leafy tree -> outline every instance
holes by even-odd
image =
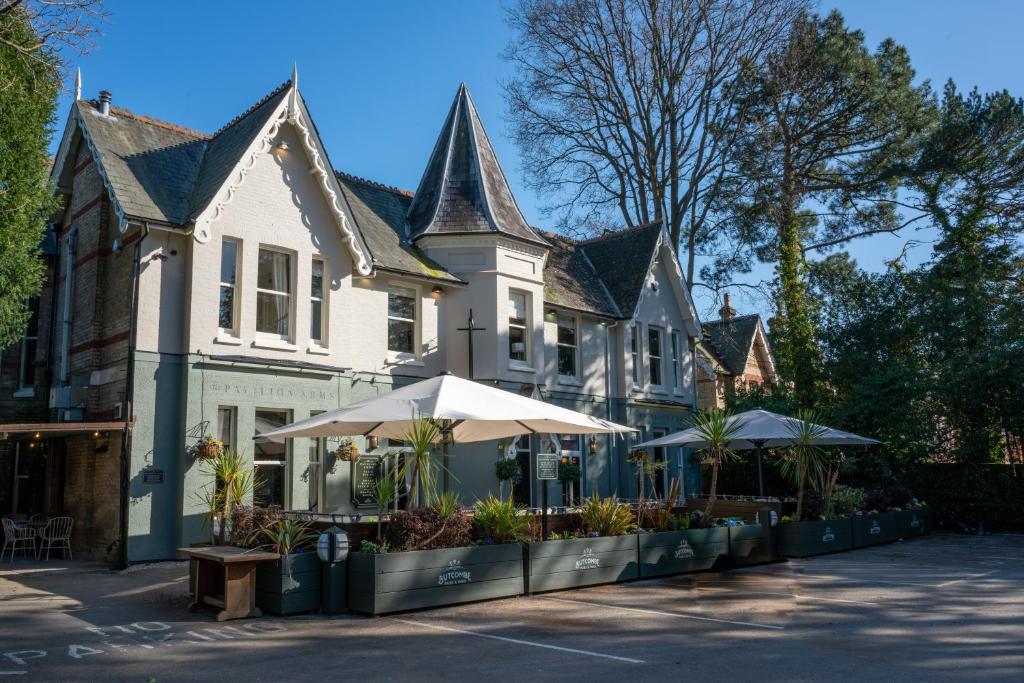
[[[20,338],[29,317],[26,300],[39,295],[44,273],[43,262],[37,257],[47,218],[56,207],[48,183],[50,164],[47,148],[52,131],[59,82],[56,58],[48,48],[41,48],[31,57],[22,51],[41,41],[23,10],[13,8],[0,14],[0,349]]]
[[[806,252],[833,246],[864,235],[897,231],[902,225],[896,206],[897,184],[913,151],[913,134],[928,122],[927,88],[912,86],[913,74],[905,49],[886,39],[873,55],[865,46],[862,32],[847,29],[838,11],[824,18],[807,14],[795,22],[788,44],[761,69],[738,86],[738,106],[743,112],[743,143],[736,146],[737,174],[728,197],[734,200],[735,224],[739,241],[752,247],[761,260],[777,262],[779,316],[772,328],[781,377],[793,385],[796,398],[803,405],[814,405],[821,399],[821,355],[816,341],[807,286]]]

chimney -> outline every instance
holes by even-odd
[[[106,90],[101,90],[99,93],[99,97],[100,113],[105,116],[109,115],[110,108],[112,97],[110,92]]]
[[[730,322],[736,315],[736,310],[731,307],[730,298],[730,294],[726,293],[724,295],[724,302],[722,307],[719,311],[720,317],[723,322]]]

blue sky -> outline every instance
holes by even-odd
[[[100,89],[111,90],[116,105],[210,133],[289,77],[293,62],[298,63],[300,86],[337,169],[414,190],[459,82],[467,82],[521,207],[533,225],[546,225],[535,196],[524,186],[517,150],[507,135],[501,83],[511,72],[501,55],[510,38],[501,4],[485,0],[362,2],[181,1],[166,3],[108,0],[109,19],[90,54],[76,60],[83,70],[83,97],[93,98]],[[822,12],[837,6],[852,26],[863,30],[871,47],[889,36],[906,46],[919,76],[939,86],[951,77],[965,90],[976,85],[983,90],[1007,89],[1015,95],[1024,95],[1024,45],[1018,37],[1024,17],[1024,3],[1007,0],[973,2],[946,0],[852,0],[820,3]],[[921,234],[902,237],[875,237],[851,244],[848,249],[865,268],[876,269],[898,252],[907,238],[929,239]],[[737,308],[769,311],[765,299],[736,291]],[[698,288],[695,292],[701,317],[714,318],[715,303]],[[761,267],[750,276],[751,282],[770,277],[770,268]],[[910,252],[915,263],[928,257],[927,245]],[[66,116],[69,98],[63,98],[58,116]]]

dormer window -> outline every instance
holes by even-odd
[[[289,340],[292,335],[292,257],[289,253],[262,246],[259,250],[257,274],[257,304],[256,329],[258,333],[275,336],[283,340]]]

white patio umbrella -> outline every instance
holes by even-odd
[[[440,421],[455,443],[492,440],[532,433],[604,434],[632,432],[636,430],[612,422],[448,374],[443,374],[395,390],[377,397],[364,400],[296,422],[260,435],[261,438],[316,437],[368,435],[400,439],[410,430],[413,418],[430,418]]]
[[[763,497],[762,453],[764,448],[780,448],[795,445],[799,431],[800,420],[764,410],[756,409],[737,414],[729,418],[728,425],[741,425],[727,446],[731,450],[742,450],[757,449],[759,485],[759,492]],[[817,435],[810,443],[818,446],[880,445],[881,441],[815,424]],[[687,429],[639,444],[633,448],[678,446],[699,449],[709,446],[695,427]]]

